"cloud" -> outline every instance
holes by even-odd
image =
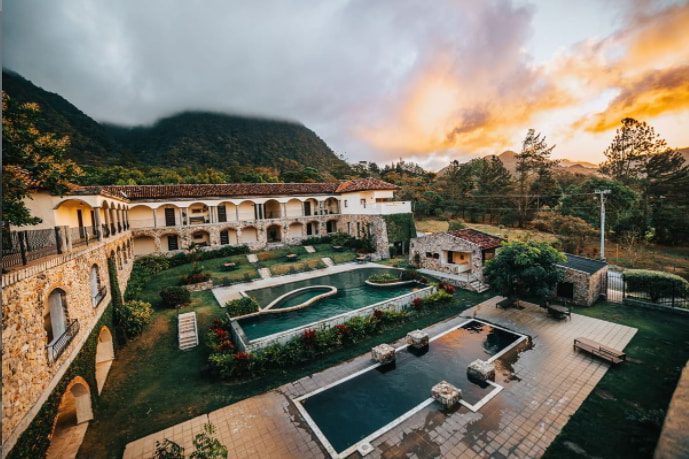
[[[667,113],[689,110],[689,66],[685,66],[650,72],[641,79],[620,85],[621,92],[608,106],[604,111],[591,116],[584,117],[575,122],[574,127],[578,129],[583,128],[590,132],[596,133],[603,132],[619,127],[621,119],[629,117],[645,120]]]
[[[373,2],[363,0],[231,2],[220,0],[174,2],[171,8],[169,0],[60,0],[5,0],[3,38],[4,63],[46,89],[57,92],[98,120],[130,125],[146,123],[184,109],[211,110],[299,120],[319,134],[331,147],[353,159],[387,160],[403,156],[434,164],[442,159],[514,148],[528,127],[542,127],[556,141],[579,138],[567,128],[599,133],[613,126],[620,115],[650,117],[686,108],[686,85],[677,63],[689,61],[689,3],[665,7],[656,2],[630,2],[619,28],[562,51],[549,62],[534,62],[528,51],[533,32],[536,7],[508,0],[439,0],[432,3],[416,0]],[[614,91],[609,105],[588,106]]]

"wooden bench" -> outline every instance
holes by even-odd
[[[614,365],[624,362],[626,359],[626,354],[618,350],[608,347],[588,338],[581,337],[574,339],[574,350],[580,349],[581,350],[608,361]]]
[[[548,314],[559,319],[567,317],[571,320],[571,309],[565,306],[553,304],[548,304],[544,307],[546,307]]]
[[[508,297],[496,303],[496,307],[498,307],[504,309],[505,309],[516,306],[517,298],[510,298]]]

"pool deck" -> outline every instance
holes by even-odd
[[[518,354],[509,353],[496,361],[496,382],[505,387],[500,394],[475,413],[463,407],[445,414],[432,405],[423,409],[371,442],[375,449],[366,458],[427,457],[467,458],[472,457],[540,457],[610,367],[607,363],[572,349],[573,339],[581,336],[593,339],[613,348],[623,350],[637,331],[633,328],[572,313],[571,320],[559,322],[551,318],[538,306],[522,302],[523,308],[503,310],[494,306],[502,297],[495,297],[465,311],[460,315],[426,328],[432,336],[475,317],[531,336],[533,344],[531,348]],[[216,426],[218,439],[227,446],[232,458],[319,458],[329,456],[299,413],[292,400],[371,365],[370,357],[367,353],[349,361],[267,392],[129,443],[124,452],[124,459],[141,459],[151,457],[157,440],[168,438],[182,445],[190,453],[192,435],[201,430],[203,423],[209,420]],[[349,457],[359,457],[357,452]]]
[[[241,298],[241,292],[269,287],[311,279],[317,277],[349,271],[357,269],[370,268],[380,268],[395,269],[388,266],[372,262],[360,264],[353,262],[349,262],[315,270],[307,271],[299,273],[270,277],[224,287],[220,287],[212,289],[215,298],[222,307],[229,301],[236,299]]]

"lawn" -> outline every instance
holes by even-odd
[[[646,243],[641,243],[631,246],[608,240],[606,244],[606,256],[609,263],[625,268],[660,270],[677,274],[689,279],[689,247],[672,247]],[[530,229],[511,228],[486,224],[466,223],[467,227],[473,228],[487,233],[506,238],[511,241],[518,240],[532,240],[550,242],[554,242],[558,239],[552,234]],[[423,232],[438,232],[447,231],[448,222],[440,220],[420,220],[416,222],[417,230]],[[595,237],[585,249],[584,253],[594,253],[598,248],[598,242]]]
[[[598,302],[593,308],[577,308],[577,313],[638,328],[638,332],[625,350],[629,360],[620,366],[608,371],[589,397],[584,402],[546,452],[545,458],[616,457],[632,458],[641,457],[652,457],[666,411],[683,367],[689,358],[689,317],[664,312]]]
[[[95,410],[95,420],[91,423],[78,457],[83,458],[99,457],[120,458],[126,443],[199,415],[263,392],[337,364],[369,351],[371,347],[382,342],[391,342],[401,338],[409,331],[427,326],[453,316],[487,298],[487,294],[480,295],[464,291],[458,291],[452,304],[412,315],[409,320],[384,329],[381,333],[313,362],[286,370],[274,370],[254,379],[229,384],[220,382],[204,374],[208,350],[205,345],[205,331],[213,319],[223,313],[209,291],[193,293],[191,305],[179,312],[196,311],[198,320],[201,343],[197,348],[184,352],[177,350],[176,323],[176,310],[156,310],[152,325],[141,336],[120,349]],[[147,285],[141,297],[157,299],[158,291],[171,281],[176,281],[179,274],[169,274],[179,267],[156,274]]]
[[[330,258],[337,264],[349,262],[353,261],[356,255],[352,250],[348,249],[339,252],[332,249],[331,244],[317,244],[313,246],[317,251],[313,253],[307,253],[303,246],[292,246],[269,251],[263,251],[256,254],[259,260],[257,267],[262,268],[269,268],[273,275],[282,275],[295,273],[323,268],[327,266],[322,262],[322,258]],[[295,261],[287,261],[285,256],[289,253],[295,253],[300,257]]]

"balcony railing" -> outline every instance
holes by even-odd
[[[64,351],[68,345],[79,332],[79,322],[75,319],[69,323],[64,333],[47,345],[48,356],[48,360],[51,364],[57,360]]]
[[[97,229],[90,227],[74,227],[69,229],[72,245],[73,247],[81,245],[87,245],[98,238],[98,233]]]
[[[61,253],[62,249],[61,244],[60,227],[46,229],[15,231],[2,231],[2,257],[1,264],[3,268],[7,268],[19,265],[25,265],[29,262],[47,256]]]

